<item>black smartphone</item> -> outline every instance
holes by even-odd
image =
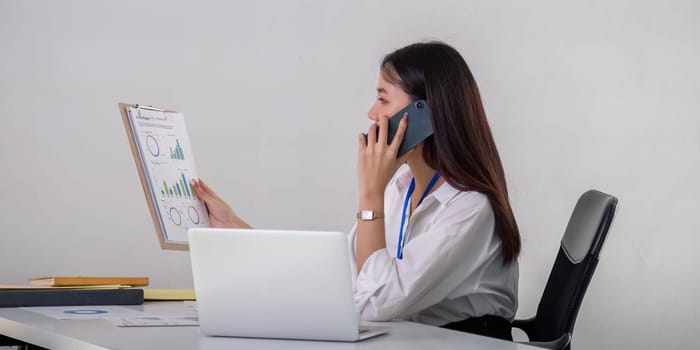
[[[431,114],[428,104],[423,100],[418,100],[412,102],[389,119],[389,126],[387,142],[391,143],[398,129],[399,124],[404,114],[408,113],[408,122],[406,131],[398,152],[399,157],[403,155],[424,140],[433,134]]]

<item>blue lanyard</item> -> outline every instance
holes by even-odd
[[[403,230],[406,217],[406,212],[410,198],[415,188],[415,179],[413,178],[408,189],[405,199],[402,214],[400,230],[398,239],[397,256],[398,259],[402,259],[403,253],[402,255],[404,243]],[[416,208],[421,204],[424,199],[431,190],[439,178],[441,176],[436,172],[432,178],[429,184],[423,194],[421,198],[416,206]]]

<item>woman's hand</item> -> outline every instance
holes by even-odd
[[[251,226],[237,216],[229,205],[222,199],[209,187],[202,180],[193,180],[192,183],[196,196],[203,200],[209,213],[209,220],[213,228],[252,228]]]
[[[384,192],[387,185],[396,171],[408,157],[412,151],[397,159],[398,150],[403,140],[407,124],[407,118],[405,114],[400,122],[396,135],[389,145],[387,141],[388,129],[388,119],[381,119],[370,127],[367,136],[360,134],[359,138],[358,170],[359,192],[359,210],[372,210],[382,212],[384,208]],[[365,262],[373,252],[386,247],[384,221],[381,219],[369,221],[360,220],[357,224],[356,245],[355,245],[357,269],[362,270]]]
[[[388,133],[388,119],[383,119],[376,123],[370,126],[367,135],[363,134],[359,134],[358,175],[360,201],[366,200],[375,201],[383,197],[386,186],[396,171],[405,161],[413,150],[408,152],[400,158],[397,159],[398,150],[403,140],[408,121],[405,113],[399,124],[397,132],[389,145],[387,141]],[[381,211],[384,208],[374,208]]]

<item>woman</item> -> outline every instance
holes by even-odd
[[[368,114],[375,123],[359,137],[358,168],[359,193],[358,220],[350,233],[357,276],[355,295],[356,305],[363,319],[373,321],[404,319],[511,340],[510,325],[517,308],[518,255],[520,248],[519,232],[508,199],[504,172],[484,111],[476,83],[465,61],[456,50],[441,42],[411,44],[388,55],[382,61],[376,100]],[[397,152],[410,117],[405,114],[393,140],[387,142],[388,119],[410,103],[419,99],[426,100],[431,110],[434,134],[398,159]],[[195,193],[207,203],[213,227],[251,227],[201,181],[194,184]]]

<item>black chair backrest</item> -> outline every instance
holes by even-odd
[[[538,307],[535,319],[535,334],[530,335],[530,341],[549,341],[557,338],[566,332],[572,334],[576,318],[585,293],[598,263],[599,255],[617,207],[617,198],[595,190],[590,190],[581,195],[573,211],[564,235],[561,241],[561,245]]]

